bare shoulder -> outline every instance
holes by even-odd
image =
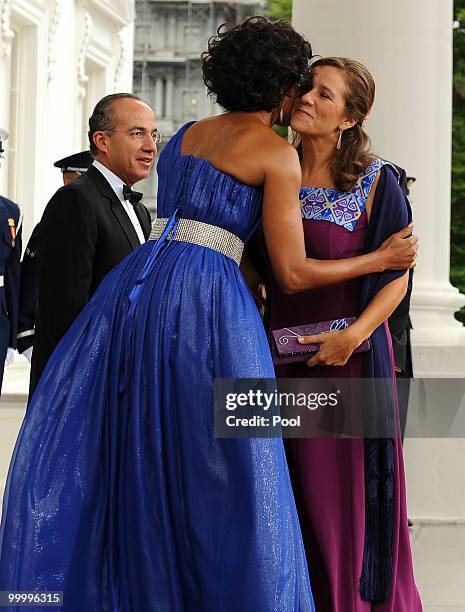
[[[291,145],[267,126],[256,122],[236,120],[227,115],[203,119],[186,130],[181,149],[182,154],[190,154],[207,159],[216,167],[251,185],[261,185],[270,172],[288,172],[299,165],[297,153]]]
[[[223,123],[223,115],[219,115],[217,116],[212,116],[201,119],[197,121],[191,122],[193,123],[187,127],[185,134],[193,134],[200,133],[205,130],[212,129],[217,129],[220,124]]]
[[[211,146],[222,132],[225,123],[223,114],[218,116],[208,117],[195,122],[187,128],[182,136],[181,151],[184,154],[191,154],[195,155],[203,152]]]
[[[272,133],[269,139],[263,143],[263,147],[262,151],[264,163],[265,172],[271,172],[283,175],[297,176],[301,177],[301,170],[299,157],[296,148],[283,138],[270,130]]]

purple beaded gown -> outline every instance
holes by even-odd
[[[342,439],[301,439],[288,440],[288,456],[308,559],[311,559],[313,592],[317,612],[418,612],[422,609],[413,574],[412,557],[408,530],[404,468],[401,441],[395,440],[394,517],[394,534],[392,550],[393,571],[391,593],[388,600],[379,604],[363,600],[360,591],[365,535],[365,501],[364,442],[362,438]],[[283,295],[274,279],[262,235],[258,238],[260,249],[267,260],[267,294],[270,311],[269,329],[275,329],[359,315],[363,280],[359,278],[293,295]],[[365,253],[368,224],[365,205],[373,180],[365,186],[364,195],[357,194],[358,215],[352,223],[335,222],[329,211],[335,212],[333,206],[315,205],[307,216],[302,211],[307,256],[323,260],[347,258]],[[345,367],[320,366],[309,369],[305,362],[275,367],[277,378],[361,378],[364,374],[364,352],[352,355]],[[313,202],[325,191],[324,199],[334,202],[342,192],[318,189]],[[385,339],[392,357],[391,339],[385,322]],[[313,188],[301,188],[302,204]]]

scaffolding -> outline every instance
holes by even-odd
[[[165,142],[182,124],[221,111],[208,97],[202,80],[200,54],[207,47],[208,39],[215,34],[220,24],[226,22],[236,24],[251,16],[266,13],[266,3],[262,0],[136,0],[135,42],[134,53],[134,92],[153,106],[157,115],[158,125]],[[156,172],[141,186],[146,202],[153,211],[156,206]]]
[[[209,37],[215,33],[219,24],[218,16],[223,15],[222,22],[239,23],[246,17],[256,14],[266,14],[267,1],[260,0],[137,0],[136,5],[135,76],[140,75],[140,86],[141,94],[145,97],[149,97],[150,80],[146,77],[148,68],[151,63],[181,63],[185,63],[185,89],[190,89],[192,85],[192,72],[193,64],[199,63],[199,55],[207,43]],[[160,54],[156,52],[157,47],[153,31],[153,23],[158,14],[164,14],[173,9],[179,14],[185,12],[185,20],[183,28],[183,45],[174,46],[172,56],[168,57],[165,48]],[[199,47],[196,35],[200,24],[208,23],[207,30],[208,34],[203,43],[203,48]]]

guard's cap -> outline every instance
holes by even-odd
[[[88,168],[92,165],[93,160],[90,154],[90,150],[86,150],[69,156],[55,162],[54,167],[60,168],[63,173],[70,172],[86,172]]]

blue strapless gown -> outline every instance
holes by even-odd
[[[212,250],[187,243],[160,240],[146,242],[123,261],[106,278],[52,355],[31,401],[15,449],[7,484],[0,535],[0,590],[63,591],[65,612],[309,612],[314,610],[301,536],[281,439],[213,439],[213,379],[241,377],[274,378],[273,366],[261,320],[240,270],[232,260]],[[179,148],[186,125],[169,142],[159,159],[159,216],[169,217],[177,207],[180,215],[223,227],[247,241],[260,221],[262,192],[216,169],[206,160],[180,155]]]

